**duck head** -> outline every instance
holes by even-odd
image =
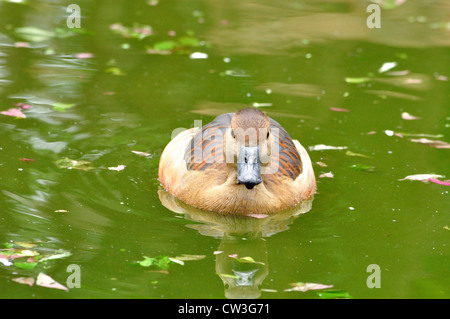
[[[232,116],[230,128],[225,132],[224,141],[225,159],[229,172],[236,175],[236,183],[245,185],[246,189],[252,189],[263,181],[262,172],[264,167],[268,164],[271,153],[271,147],[273,140],[270,133],[270,122],[268,118],[264,113],[256,109],[248,108],[239,111]]]

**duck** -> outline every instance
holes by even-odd
[[[200,210],[226,214],[243,215],[257,214],[268,215],[295,208],[301,202],[312,198],[316,190],[316,181],[310,157],[304,147],[296,140],[291,138],[287,131],[277,122],[257,108],[246,108],[233,113],[220,114],[211,122],[201,127],[196,127],[182,131],[171,140],[164,149],[160,157],[158,179],[165,191],[184,203]]]

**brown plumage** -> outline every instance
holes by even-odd
[[[159,170],[159,180],[166,190],[187,204],[200,209],[226,213],[246,214],[259,213],[268,214],[291,208],[315,193],[315,178],[310,159],[306,151],[298,142],[293,140],[282,126],[259,110],[249,108],[233,113],[222,114],[200,129],[195,128],[182,132],[169,143],[161,156]],[[262,178],[251,183],[241,182],[240,165]],[[255,150],[257,146],[257,164],[247,164],[247,156],[242,155],[245,150]]]

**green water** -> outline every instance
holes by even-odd
[[[28,1],[24,3],[0,2],[0,111],[20,109],[25,119],[0,114],[0,253],[28,250],[39,256],[65,256],[23,269],[6,261],[34,262],[27,257],[0,262],[0,298],[225,298],[225,294],[267,298],[322,298],[327,295],[358,298],[450,298],[449,207],[449,186],[401,179],[414,174],[438,174],[440,182],[450,178],[449,149],[410,141],[425,138],[444,142],[439,145],[448,147],[450,123],[449,90],[450,65],[449,8],[447,1],[406,1],[396,6],[389,0],[381,12],[381,29],[367,28],[367,1],[159,1],[77,1],[81,11],[80,28],[69,29],[66,24],[68,1]],[[308,213],[297,216],[283,216],[270,220],[228,220],[192,213],[184,214],[167,209],[159,200],[158,160],[174,129],[192,127],[195,120],[207,123],[217,115],[254,105],[278,121],[307,148],[320,144],[345,147],[337,150],[309,151],[317,179],[318,191]],[[42,272],[67,286],[68,265],[80,266],[79,287],[66,291],[14,282],[17,277],[35,278]],[[333,288],[305,292],[287,291],[294,282],[329,284]],[[380,288],[369,288],[367,267],[378,264]],[[145,257],[168,261],[166,267],[145,266]],[[402,119],[404,111],[420,119]],[[179,262],[183,254],[194,260]],[[195,60],[195,52],[207,53]],[[333,178],[319,176],[331,171]]]

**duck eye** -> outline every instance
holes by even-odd
[[[268,139],[270,135],[270,131],[268,131],[267,134],[266,138]]]

